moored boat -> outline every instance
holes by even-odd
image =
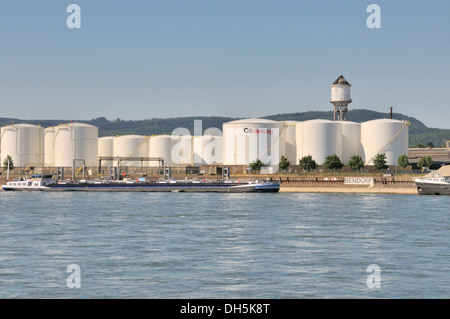
[[[24,178],[15,178],[9,181],[4,185],[2,185],[2,189],[6,191],[43,191],[50,190],[48,185],[53,184],[57,182],[51,175],[32,175],[31,178],[26,177]]]
[[[415,182],[419,195],[450,195],[450,176],[448,176],[450,171],[450,165],[443,166],[443,167],[437,171],[431,171],[431,173],[421,178],[416,178]]]
[[[35,176],[35,178],[18,181],[13,180],[2,186],[5,191],[73,191],[118,192],[212,192],[235,193],[260,192],[278,192],[280,187],[280,182],[260,181],[252,181],[244,182],[238,181],[214,180],[210,181],[206,180],[179,180],[141,181],[118,181],[114,180],[88,181],[84,180],[78,181],[57,181],[48,176]]]
[[[416,178],[415,182],[419,195],[450,195],[450,178],[446,177],[430,177],[426,178]]]

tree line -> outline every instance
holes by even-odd
[[[325,158],[324,167],[331,170],[339,170],[343,168],[344,164],[338,155],[332,154]],[[307,155],[299,159],[299,167],[305,171],[311,172],[317,169],[319,165],[317,163],[312,157],[311,155]],[[350,158],[347,164],[348,167],[356,172],[364,168],[365,165],[363,160],[360,155],[355,155]],[[373,161],[373,168],[379,170],[390,168],[387,164],[386,153],[381,153],[376,155]],[[420,169],[427,168],[431,168],[435,162],[431,157],[425,157],[420,159],[417,165]],[[286,172],[291,165],[291,163],[285,156],[281,156],[278,167],[281,171]],[[249,164],[249,166],[252,171],[260,171],[265,165],[260,159],[257,159]],[[408,157],[405,153],[398,157],[398,165],[403,168],[409,167]]]

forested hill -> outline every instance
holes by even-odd
[[[199,116],[195,117],[184,117],[160,119],[156,118],[141,120],[120,120],[122,119],[109,120],[104,117],[100,117],[92,120],[74,120],[74,122],[80,122],[93,125],[98,127],[100,137],[104,136],[127,135],[131,134],[146,135],[150,135],[171,134],[174,129],[179,128],[187,128],[193,135],[194,131],[194,120],[201,120],[203,130],[210,128],[218,128],[222,131],[222,124],[226,122],[238,119],[239,118],[219,117],[206,117]],[[409,142],[410,148],[419,144],[426,145],[431,142],[436,147],[444,147],[446,140],[450,140],[450,129],[443,129],[429,128],[417,119],[398,113],[394,113],[392,118],[400,120],[408,120],[411,124],[409,130]],[[327,112],[310,111],[306,112],[279,114],[267,116],[263,118],[281,121],[302,121],[314,119],[333,119],[333,111]],[[363,122],[375,119],[386,118],[391,116],[387,113],[383,113],[362,109],[348,110],[348,121]],[[57,120],[28,120],[8,118],[0,118],[0,126],[12,124],[25,123],[39,125],[46,127],[58,125],[62,123],[69,123],[71,119]]]
[[[292,120],[293,121],[303,121],[315,119],[322,119],[333,120],[333,111],[309,111],[307,112],[293,113],[272,115],[264,117],[265,118],[280,121]],[[361,109],[357,109],[353,110],[348,110],[348,121],[359,122],[359,123],[376,119],[383,119],[390,118],[390,114]],[[412,126],[419,127],[426,127],[423,123],[416,119],[402,114],[397,113],[393,113],[393,119],[400,120],[405,120],[410,122]]]
[[[445,140],[450,140],[450,129],[445,129],[429,128],[416,118],[407,116],[399,113],[393,113],[393,119],[409,121],[410,122],[409,133],[409,147],[422,147],[427,146],[430,142],[435,147],[445,147]],[[280,121],[292,120],[293,121],[302,121],[316,119],[322,119],[333,120],[333,111],[308,111],[308,112],[281,114],[267,116],[264,118]],[[348,110],[348,121],[359,122],[359,123],[372,120],[385,118],[390,118],[390,114],[361,109]]]

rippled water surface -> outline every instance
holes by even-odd
[[[0,192],[0,298],[305,298],[450,298],[450,197],[406,195],[281,193],[275,194],[131,193],[80,193]],[[370,289],[366,279],[372,275],[366,268],[374,263],[380,267],[380,288]],[[71,274],[66,268],[73,263],[79,266],[80,288],[68,288],[67,279]]]

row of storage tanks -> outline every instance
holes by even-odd
[[[223,133],[224,141],[223,156],[224,164],[244,165],[258,158],[268,165],[267,159],[275,160],[272,164],[278,165],[277,159],[283,154],[291,163],[297,164],[302,157],[309,155],[320,165],[324,164],[327,156],[334,154],[340,157],[341,161],[346,165],[352,156],[357,155],[361,156],[366,165],[373,165],[373,160],[378,153],[385,153],[387,165],[397,165],[398,157],[404,154],[408,155],[408,122],[390,119],[380,119],[359,123],[348,121],[332,121],[319,119],[300,122],[294,121],[279,122],[261,119],[253,120],[239,120],[223,124]],[[254,147],[243,148],[240,144],[253,145]]]
[[[1,158],[2,164],[7,155],[11,156],[16,167],[36,166],[41,167],[72,167],[75,160],[84,160],[86,166],[98,166],[100,156],[111,157],[141,157],[164,158],[164,165],[247,165],[257,159],[268,165],[277,165],[282,154],[294,165],[304,156],[309,155],[320,165],[324,163],[327,155],[337,154],[345,165],[353,155],[360,155],[367,165],[373,165],[372,161],[376,154],[385,152],[388,165],[396,165],[399,155],[408,154],[408,122],[389,119],[381,119],[359,123],[347,121],[312,120],[300,122],[292,121],[281,122],[263,119],[245,119],[224,123],[222,134],[196,136],[184,135],[179,136],[169,135],[146,136],[134,135],[98,137],[98,127],[80,123],[70,123],[48,128],[27,124],[9,125],[1,128]],[[102,162],[102,166],[160,166],[160,161],[140,161]]]
[[[98,137],[98,127],[82,123],[70,123],[44,129],[40,126],[25,124],[9,125],[1,128],[1,158],[2,164],[7,155],[11,156],[15,167],[26,167],[30,166],[45,167],[72,167],[75,163],[78,167],[84,161],[85,165],[89,167],[98,166],[100,157],[115,157],[154,158],[156,161],[122,160],[102,161],[102,166],[161,166],[161,161],[156,159],[163,159],[165,165],[221,164],[222,160],[222,136],[209,135],[193,136],[186,135],[182,136],[163,135],[151,136],[133,135]]]

